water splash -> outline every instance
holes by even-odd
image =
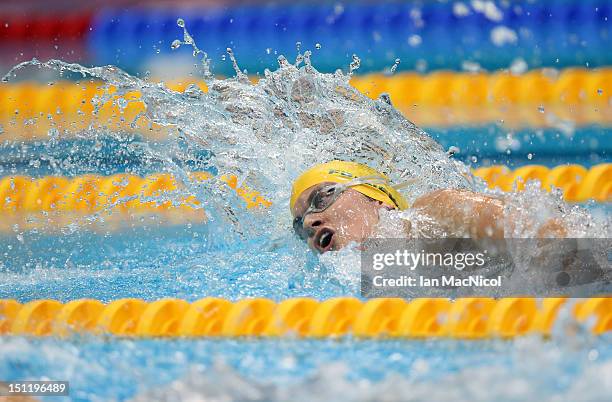
[[[239,68],[237,60],[232,49],[228,47],[226,50],[229,56],[232,63],[232,65],[238,79],[242,81],[247,80],[248,82],[248,77]]]
[[[399,181],[406,177],[421,177],[420,181],[406,193],[409,200],[431,189],[446,187],[470,187],[467,168],[449,158],[435,142],[386,102],[368,99],[349,84],[350,77],[359,68],[360,60],[355,55],[347,76],[339,71],[334,74],[320,74],[310,63],[311,52],[300,53],[294,66],[279,56],[279,68],[275,71],[266,71],[264,77],[254,86],[239,69],[232,51],[228,49],[237,77],[223,80],[217,79],[210,73],[208,57],[198,47],[186,28],[184,21],[179,19],[177,23],[184,31],[183,41],[173,42],[173,48],[185,44],[194,47],[194,55],[201,55],[208,94],[191,89],[182,94],[171,90],[160,83],[154,83],[132,76],[114,66],[106,66],[89,68],[56,60],[45,62],[34,60],[15,66],[4,79],[9,79],[28,66],[73,72],[100,80],[116,89],[112,97],[120,97],[131,91],[139,91],[145,108],[142,117],[155,124],[174,127],[191,146],[211,153],[210,166],[219,172],[235,174],[271,199],[282,209],[286,207],[291,181],[302,171],[313,164],[335,159],[353,160],[366,163],[389,174],[392,179]],[[163,155],[164,149],[155,149],[155,159],[175,162],[178,155]],[[187,177],[179,163],[174,163],[171,170],[180,177]],[[229,206],[222,202],[212,206],[221,211]],[[216,190],[209,190],[207,197],[220,198]]]
[[[146,143],[139,144],[149,159],[158,161],[188,185],[188,166],[196,152],[205,152],[210,156],[197,167],[218,172],[219,176],[227,173],[237,175],[240,183],[247,183],[274,202],[268,213],[253,214],[236,207],[237,200],[213,180],[200,188],[187,187],[190,193],[198,197],[212,220],[231,222],[230,229],[237,232],[254,234],[271,229],[282,234],[290,225],[286,210],[292,181],[303,171],[314,164],[336,159],[349,160],[365,163],[387,174],[396,184],[410,179],[412,184],[402,190],[409,203],[425,193],[440,188],[463,188],[486,191],[484,183],[472,176],[467,166],[455,160],[425,133],[404,117],[391,104],[392,99],[384,96],[376,100],[366,97],[349,84],[349,80],[360,65],[360,59],[354,54],[347,75],[339,70],[332,74],[320,74],[310,63],[310,51],[301,52],[301,43],[297,42],[298,55],[293,65],[283,56],[278,57],[279,67],[276,71],[266,70],[260,81],[253,85],[240,70],[232,49],[227,49],[237,77],[219,80],[210,72],[208,56],[200,50],[187,29],[183,20],[179,19],[176,24],[183,29],[183,40],[174,41],[171,47],[193,46],[195,56],[201,57],[208,93],[193,85],[182,93],[171,90],[163,84],[132,76],[114,66],[86,67],[57,60],[42,62],[35,59],[15,66],[2,80],[6,82],[26,67],[47,68],[61,73],[71,72],[100,80],[116,91],[97,100],[98,106],[111,99],[125,105],[125,95],[137,90],[145,109],[139,116],[150,123],[175,129],[179,136],[166,138],[162,147]],[[549,197],[543,193],[536,197]],[[399,64],[397,59],[392,69]]]
[[[177,49],[183,44],[190,45],[193,49],[193,56],[196,57],[200,56],[202,70],[203,72],[203,78],[207,83],[214,78],[210,66],[210,60],[208,57],[207,53],[198,48],[192,36],[188,32],[186,27],[185,22],[182,18],[177,18],[177,26],[183,29],[183,41],[178,40],[174,40],[171,45],[171,49]]]

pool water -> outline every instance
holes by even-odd
[[[552,401],[607,400],[610,391],[608,378],[612,373],[612,345],[610,335],[595,337],[588,334],[587,328],[567,319],[559,322],[551,340],[528,336],[511,341],[495,340],[474,341],[438,340],[362,340],[349,337],[337,340],[266,339],[118,339],[86,335],[63,339],[7,336],[0,338],[0,377],[6,379],[43,379],[53,375],[53,379],[70,381],[71,400],[190,400],[272,401],[475,400],[548,400]],[[94,298],[105,302],[124,297],[136,297],[148,300],[175,297],[193,301],[206,296],[216,296],[234,300],[250,297],[266,297],[276,300],[299,296],[312,296],[321,300],[334,296],[359,295],[359,275],[344,272],[313,254],[295,239],[280,240],[286,233],[272,234],[265,237],[216,243],[207,225],[181,225],[172,227],[137,227],[110,234],[91,232],[81,228],[61,236],[26,232],[21,237],[4,234],[2,240],[3,265],[0,271],[0,298],[15,298],[21,302],[45,298],[67,301],[80,298]]]
[[[339,340],[251,339],[216,340],[157,339],[137,340],[132,339],[114,340],[92,337],[65,340],[38,338],[5,337],[0,340],[0,374],[6,379],[43,379],[53,372],[53,378],[70,381],[71,399],[100,401],[135,399],[139,400],[324,401],[335,400],[358,401],[464,400],[487,401],[493,399],[503,401],[537,400],[550,401],[607,401],[610,390],[609,377],[612,373],[612,349],[609,336],[592,338],[583,334],[573,335],[569,331],[555,339],[525,338],[512,341],[484,341],[468,342],[444,340],[437,341],[371,340],[343,339]]]
[[[66,70],[100,79],[116,86],[120,96],[138,88],[147,107],[147,118],[156,123],[175,126],[180,134],[163,143],[119,136],[104,139],[100,132],[86,133],[83,140],[30,146],[5,146],[0,155],[6,162],[3,174],[58,175],[171,172],[178,175],[197,170],[220,172],[234,171],[272,199],[274,206],[264,211],[247,211],[238,198],[211,186],[197,194],[209,215],[209,224],[162,225],[152,218],[118,230],[105,225],[106,215],[92,215],[90,224],[28,230],[18,225],[0,235],[0,298],[14,298],[21,302],[50,297],[63,302],[88,297],[107,302],[127,296],[151,301],[168,296],[193,301],[212,295],[232,300],[261,296],[277,300],[306,295],[319,299],[359,295],[358,253],[351,250],[317,256],[292,234],[287,205],[290,182],[307,166],[334,158],[368,161],[380,167],[393,161],[392,179],[401,179],[406,173],[419,178],[408,198],[438,187],[484,188],[468,181],[469,167],[461,163],[558,163],[553,156],[536,154],[534,159],[495,159],[491,149],[504,155],[503,147],[476,141],[457,130],[438,145],[387,104],[358,95],[342,74],[322,75],[311,69],[284,65],[254,86],[242,77],[208,82],[211,91],[180,94],[108,67],[91,69],[54,61],[39,67]],[[229,339],[124,339],[85,335],[64,339],[5,336],[0,338],[0,379],[50,379],[70,381],[72,400],[325,401],[483,400],[513,401],[532,400],[568,401],[609,399],[612,373],[612,345],[610,336],[589,336],[589,324],[577,325],[571,318],[559,319],[551,340],[531,336],[510,341],[395,340]],[[589,165],[606,161],[608,148],[567,141],[563,146],[573,149],[577,161]],[[463,152],[453,160],[445,151],[458,139],[464,140]],[[606,138],[607,131],[589,127],[578,136]],[[537,133],[527,131],[522,141],[526,148],[541,140]],[[609,207],[591,206],[591,213],[609,215]]]

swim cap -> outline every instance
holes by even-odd
[[[341,183],[345,183],[360,177],[375,176],[388,180],[387,176],[364,164],[353,162],[336,160],[317,165],[304,172],[297,178],[293,184],[290,202],[290,208],[292,209],[297,199],[301,193],[311,187],[324,182]],[[373,199],[377,200],[401,210],[408,208],[408,204],[404,197],[394,188],[389,183],[368,183],[352,186],[351,188]]]

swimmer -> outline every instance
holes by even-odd
[[[419,229],[419,235],[426,237],[435,237],[442,233],[447,237],[467,237],[475,239],[489,238],[504,239],[504,221],[513,222],[504,217],[504,200],[500,198],[467,190],[443,189],[428,193],[418,198],[411,206],[383,174],[363,164],[336,160],[315,166],[302,174],[293,184],[290,202],[294,230],[299,237],[306,241],[311,248],[321,253],[342,248],[352,242],[361,243],[374,234],[380,219],[381,210],[403,210],[411,209],[425,217],[430,224]],[[549,220],[537,228],[537,238],[567,237],[566,228],[557,218]],[[404,230],[409,237],[413,233],[411,221],[404,221]]]

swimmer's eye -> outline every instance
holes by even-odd
[[[320,211],[325,210],[331,203],[335,199],[334,196],[336,192],[336,186],[331,186],[333,187],[329,187],[319,190],[313,198],[311,204],[313,209]]]

